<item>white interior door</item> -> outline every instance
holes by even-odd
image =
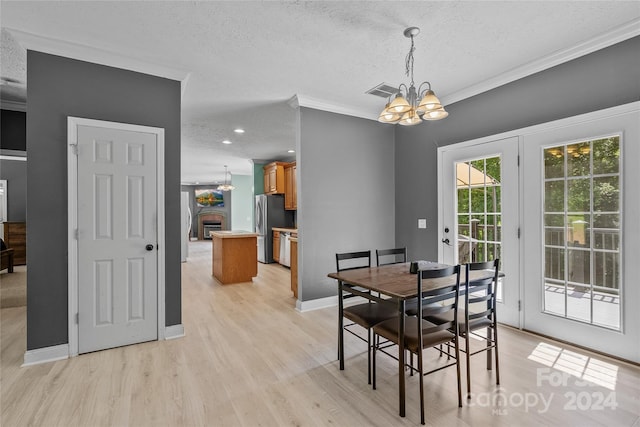
[[[472,145],[460,144],[439,148],[440,189],[439,194],[440,217],[439,221],[441,240],[439,250],[439,261],[450,264],[487,261],[500,258],[500,271],[505,273],[498,286],[497,318],[499,322],[520,327],[520,283],[519,204],[519,177],[518,164],[519,138],[514,137]]]
[[[96,126],[77,126],[77,172],[78,320],[78,349],[81,353],[158,339],[158,281],[157,182],[156,159],[158,146],[157,134]]]
[[[638,185],[640,178],[638,163],[640,156],[640,113],[636,110],[624,113],[595,113],[569,124],[534,133],[524,137],[524,224],[525,286],[524,325],[527,329],[638,362],[640,358],[640,311],[637,307],[640,295],[637,277],[638,253],[640,249],[640,227],[638,223],[640,204]]]

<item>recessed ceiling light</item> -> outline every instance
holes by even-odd
[[[245,132],[244,129],[240,128],[236,128],[235,130],[234,128],[234,132],[239,134],[243,134]]]
[[[295,150],[291,149],[287,151],[289,152],[287,153],[295,153]]]
[[[229,140],[223,140],[222,143],[224,144],[228,144],[226,145],[231,144],[233,143]]]

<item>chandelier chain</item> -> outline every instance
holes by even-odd
[[[415,37],[411,36],[411,46],[409,52],[406,57],[405,64],[405,72],[408,77],[410,77],[411,81],[411,85],[414,85],[414,78],[413,73],[414,63],[414,59],[413,52],[415,51],[414,42],[414,38]]]

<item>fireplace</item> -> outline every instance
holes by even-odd
[[[198,240],[211,239],[210,234],[211,231],[215,231],[226,230],[226,217],[225,213],[221,212],[206,212],[198,214]]]

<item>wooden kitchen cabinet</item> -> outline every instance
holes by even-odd
[[[285,187],[284,168],[287,163],[283,162],[273,162],[268,164],[263,167],[264,173],[264,194],[285,194]]]
[[[11,221],[3,223],[4,231],[4,236],[3,238],[5,243],[8,248],[13,248],[14,252],[13,265],[26,265],[26,222],[13,222]]]
[[[274,230],[273,233],[273,258],[275,262],[279,262],[280,246],[280,232]]]
[[[296,175],[296,162],[287,164],[284,168],[285,186],[285,210],[297,210],[297,198]]]

